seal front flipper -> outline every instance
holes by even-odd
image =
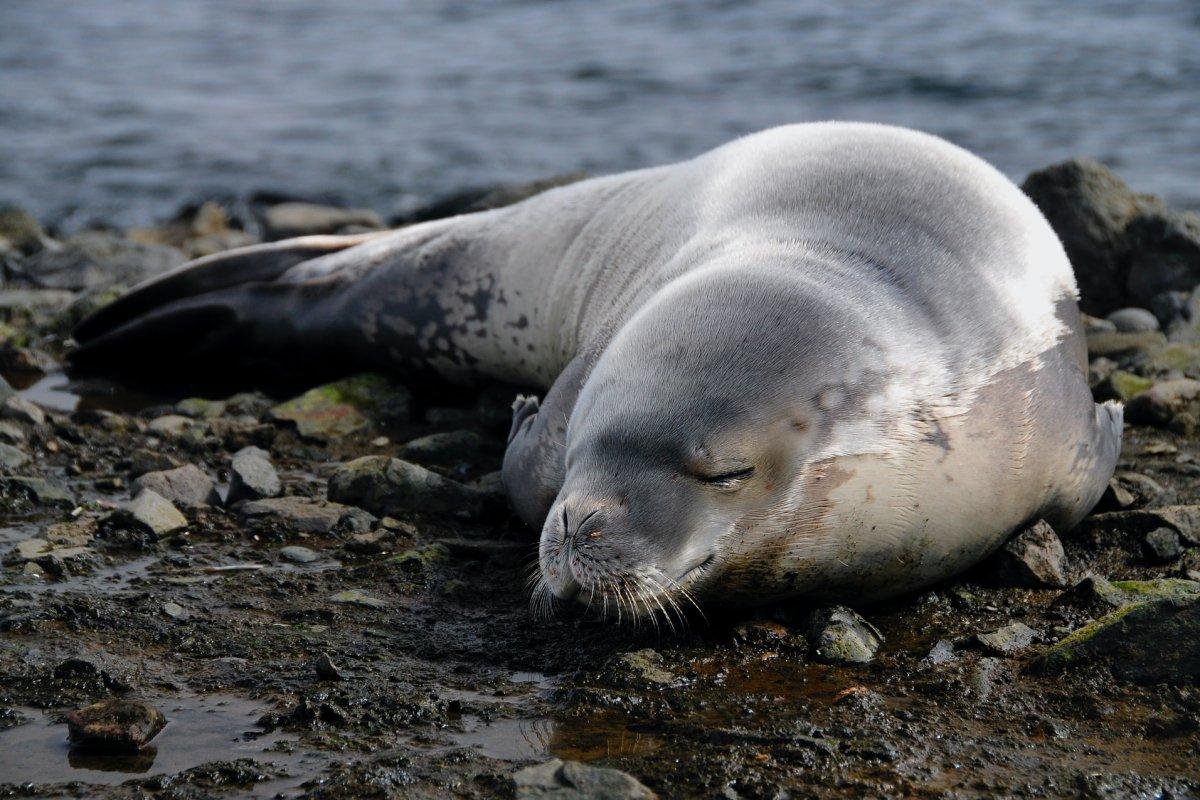
[[[338,343],[334,315],[319,308],[338,286],[336,278],[298,282],[277,282],[294,266],[361,244],[382,234],[377,233],[353,236],[314,236],[242,248],[199,259],[144,283],[83,320],[72,333],[80,346],[68,356],[73,372],[123,374],[167,380],[183,371],[199,375],[215,367],[224,375],[229,369],[288,371],[295,360],[315,363],[319,350],[333,350]]]

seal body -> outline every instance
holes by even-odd
[[[1036,207],[1000,173],[960,148],[922,133],[871,124],[821,123],[781,127],[743,138],[686,162],[586,181],[540,194],[518,205],[365,237],[300,239],[211,257],[144,285],[81,324],[76,364],[100,368],[136,348],[189,349],[196,358],[332,359],[346,367],[421,368],[458,382],[495,379],[547,389],[544,399],[518,399],[503,477],[517,513],[541,531],[540,556],[545,591],[635,613],[668,613],[679,596],[702,596],[709,602],[754,603],[789,595],[862,600],[908,591],[948,577],[985,557],[1018,528],[1040,517],[1064,530],[1094,506],[1112,474],[1120,448],[1121,408],[1091,401],[1074,277],[1062,247]]]

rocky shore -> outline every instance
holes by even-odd
[[[498,479],[513,386],[470,392],[423,386],[400,375],[361,375],[271,396],[259,391],[139,391],[61,374],[72,324],[126,287],[192,258],[251,243],[310,233],[356,232],[510,203],[577,176],[468,193],[387,222],[373,212],[265,198],[197,203],[155,228],[54,235],[16,207],[0,208],[0,779],[0,797],[192,798],[222,796],[542,798],[1035,797],[1198,797],[1200,785],[1200,218],[1134,192],[1100,164],[1079,159],[1034,172],[1023,186],[1057,229],[1080,279],[1094,395],[1125,401],[1130,424],[1119,469],[1095,514],[1061,537],[1042,522],[1024,530],[973,572],[919,594],[865,608],[812,608],[800,603],[694,620],[686,632],[601,624],[569,609],[549,620],[530,617],[525,587],[536,540],[507,510]]]

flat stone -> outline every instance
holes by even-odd
[[[225,402],[198,398],[187,398],[176,403],[175,410],[179,415],[194,419],[214,419],[222,416],[225,412],[226,406]]]
[[[28,463],[30,458],[26,453],[18,448],[8,444],[0,443],[0,467],[7,469],[16,469],[21,467]]]
[[[129,456],[129,473],[131,478],[137,478],[147,473],[154,472],[163,472],[175,469],[184,465],[180,461],[169,455],[160,451],[144,448],[140,448],[131,452]]]
[[[415,511],[471,517],[479,516],[484,506],[486,495],[457,482],[442,477],[416,464],[384,456],[367,456],[341,465],[330,478],[328,494],[332,501],[358,506],[378,516],[392,516]]]
[[[183,506],[220,505],[220,497],[211,478],[195,465],[187,464],[176,469],[146,473],[135,479],[131,485],[131,493],[135,495],[144,490],[149,489],[173,503]]]
[[[1040,520],[1021,531],[1007,542],[989,560],[988,566],[995,581],[1000,585],[1035,588],[1061,587],[1067,584],[1065,551],[1057,535],[1047,522]]]
[[[267,239],[282,239],[302,236],[338,233],[346,228],[379,230],[385,227],[382,220],[374,210],[359,208],[342,208],[303,202],[286,202],[268,207],[263,215]]]
[[[423,464],[431,464],[441,466],[452,466],[465,462],[473,462],[495,450],[495,445],[475,431],[465,430],[437,433],[411,440],[399,448],[398,454],[401,458]]]
[[[813,644],[813,655],[817,660],[833,663],[867,663],[872,659],[885,638],[878,629],[851,609],[843,606],[817,609],[810,616],[808,622],[808,638]]]
[[[134,498],[109,516],[110,521],[119,525],[133,526],[161,538],[185,529],[188,525],[188,521],[170,501],[149,488],[142,488]]]
[[[76,504],[74,496],[67,490],[40,478],[17,476],[0,476],[0,493],[9,494],[19,494],[34,503],[55,508],[70,509],[74,508]]]
[[[664,668],[664,657],[656,650],[647,648],[640,650],[622,654],[615,658],[612,671],[620,684],[634,687],[655,686],[667,686],[676,680],[676,675]]]
[[[182,619],[185,615],[185,609],[179,604],[172,602],[166,602],[162,608],[165,615],[173,619]]]
[[[1155,331],[1126,333],[1117,331],[1096,333],[1086,336],[1087,348],[1089,360],[1099,357],[1113,358],[1119,361],[1123,358],[1140,354],[1149,354],[1166,345],[1166,338],[1161,332]]]
[[[149,433],[168,439],[179,439],[196,424],[190,417],[174,414],[167,414],[154,419],[146,426]]]
[[[0,418],[20,423],[36,426],[44,425],[46,421],[45,413],[35,404],[17,394],[6,399],[0,407]]]
[[[36,559],[50,550],[53,546],[47,540],[39,537],[32,537],[18,542],[14,551],[16,558],[22,561],[30,561]]]
[[[372,422],[407,420],[411,413],[412,398],[408,390],[383,376],[372,374],[365,374],[315,388],[294,399],[274,407],[269,413],[273,421],[294,424],[302,437],[326,441],[332,441],[346,437],[370,426]]]
[[[1112,530],[1139,535],[1143,535],[1157,528],[1166,527],[1175,530],[1184,542],[1192,546],[1200,545],[1200,504],[1181,504],[1148,509],[1136,509],[1096,514],[1084,519],[1078,529],[1081,533],[1092,533],[1098,531]]]
[[[110,699],[70,712],[67,717],[69,736],[74,746],[106,751],[128,751],[142,749],[166,726],[166,720],[162,713],[148,704],[122,699]]]
[[[321,555],[308,547],[293,545],[284,547],[279,550],[279,554],[282,559],[296,563],[311,563],[321,560]]]
[[[975,635],[976,641],[987,651],[995,655],[1010,656],[1020,652],[1032,644],[1037,635],[1036,631],[1018,620],[993,631]]]
[[[1146,309],[1133,307],[1126,307],[1112,312],[1106,316],[1107,320],[1112,323],[1117,331],[1128,333],[1133,332],[1146,332],[1159,330],[1159,322],[1155,315]]]
[[[632,776],[619,770],[592,766],[573,761],[565,762],[556,758],[541,764],[524,768],[516,772],[512,778],[517,800],[653,800],[658,796]]]
[[[246,447],[234,454],[232,461],[227,504],[232,505],[242,501],[276,497],[282,492],[282,484],[268,453],[257,447]]]
[[[1158,426],[1169,426],[1176,416],[1182,413],[1194,413],[1200,404],[1200,381],[1185,378],[1159,382],[1149,389],[1133,398],[1126,406],[1126,419],[1131,423]]]
[[[367,513],[335,503],[328,503],[297,497],[279,497],[245,502],[238,506],[238,513],[245,517],[275,517],[295,531],[303,533],[326,534],[338,527],[369,527],[370,519],[357,520],[358,516]]]
[[[376,610],[388,608],[389,604],[385,601],[374,597],[360,590],[353,589],[339,592],[333,595],[329,598],[331,602],[339,604],[357,606]]]

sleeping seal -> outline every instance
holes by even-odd
[[[251,247],[203,259],[137,288],[79,325],[75,365],[100,369],[136,352],[221,366],[253,360],[354,368],[429,369],[453,381],[496,379],[548,389],[543,400],[518,398],[502,475],[514,509],[540,533],[540,592],[640,615],[666,614],[683,600],[745,604],[793,595],[862,601],[902,593],[945,578],[979,561],[1023,525],[1042,516],[1060,530],[1073,526],[1096,503],[1116,464],[1122,426],[1121,406],[1094,404],[1085,379],[1086,357],[1071,267],[1049,225],[1020,191],[989,165],[945,141],[913,131],[870,124],[823,123],[786,126],[747,136],[683,163],[594,179],[544,193],[517,205],[360,237],[313,237]]]

